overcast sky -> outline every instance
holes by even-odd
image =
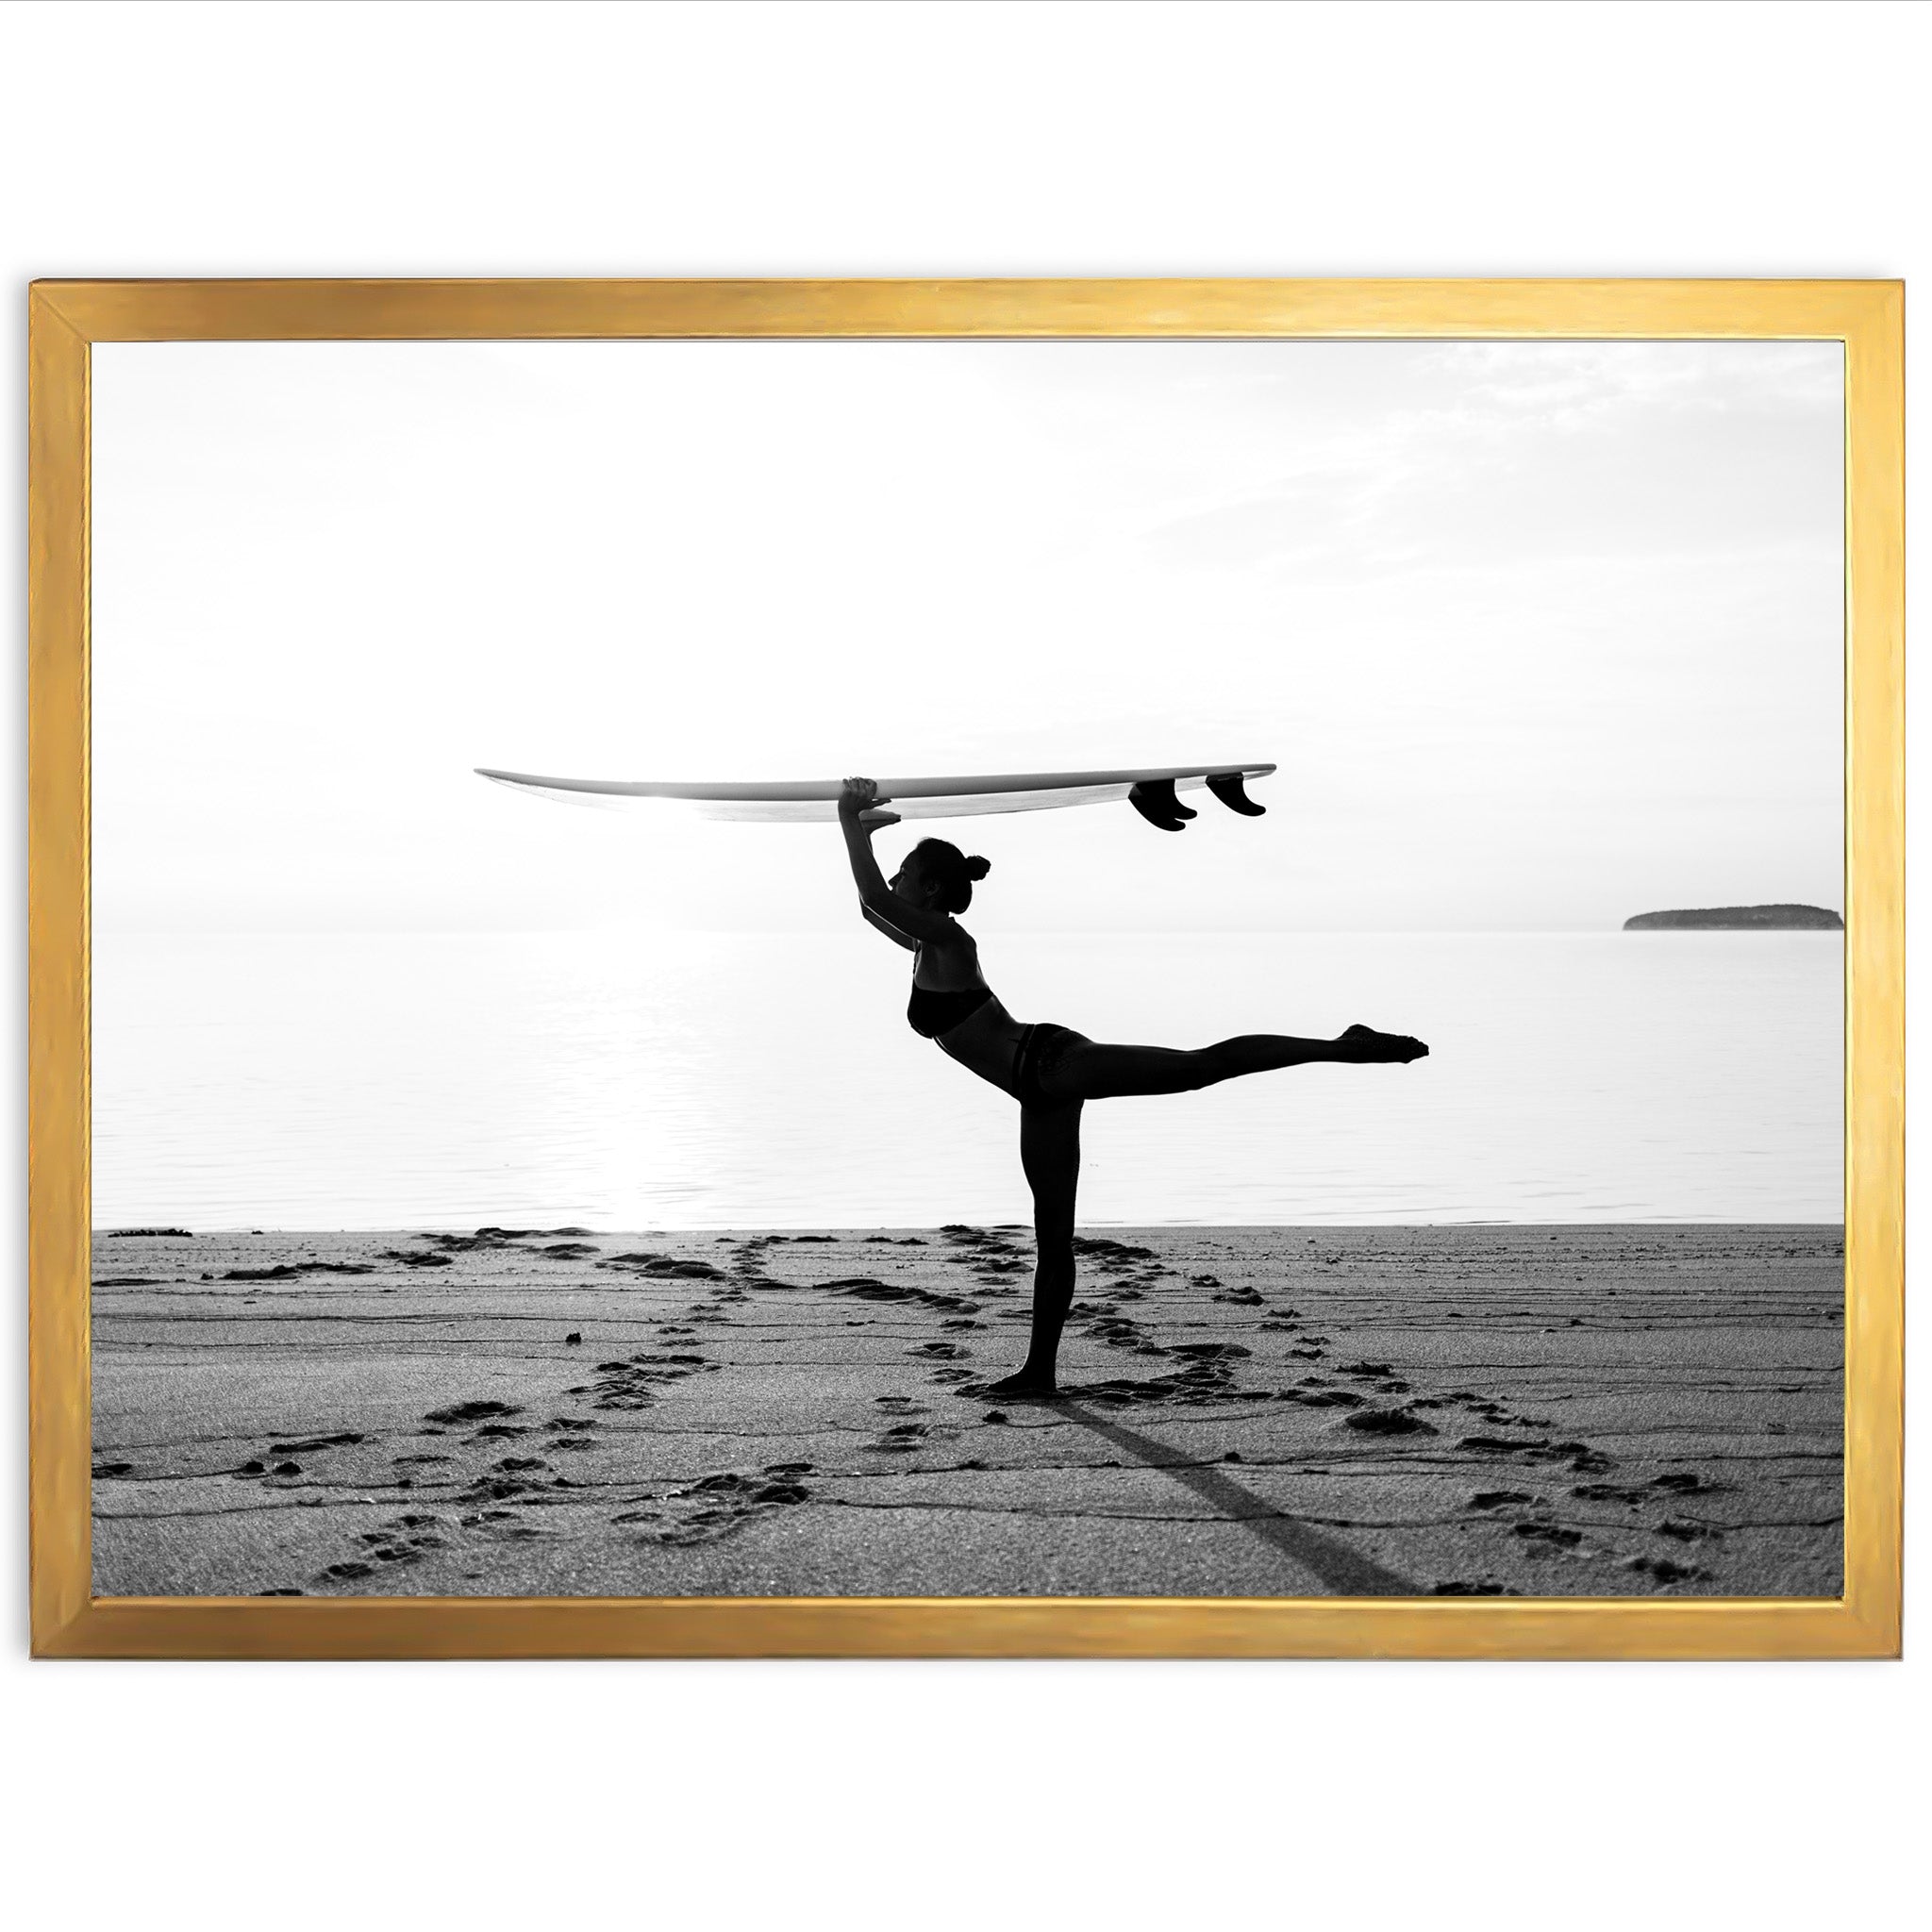
[[[1841,909],[1841,364],[1836,344],[668,343],[96,345],[94,352],[94,896],[101,928],[820,926],[852,917],[837,832],[571,809],[486,785],[474,765],[613,778],[779,778],[1274,759],[1255,822],[1207,806],[1187,834],[1161,835],[1121,806],[934,825],[994,860],[976,913],[1005,927],[1591,928],[1657,907],[1800,899]]]

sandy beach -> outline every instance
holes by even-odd
[[[1842,1236],[1837,1226],[1640,1225],[1109,1229],[1084,1237],[1057,1404],[994,1404],[975,1391],[1024,1352],[1032,1239],[1023,1228],[621,1236],[568,1228],[454,1234],[100,1232],[93,1246],[94,1586],[98,1594],[1135,1595],[1838,1595],[1841,1577]]]

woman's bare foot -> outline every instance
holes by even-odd
[[[1347,1028],[1336,1042],[1341,1058],[1348,1062],[1370,1063],[1407,1062],[1429,1054],[1428,1046],[1413,1037],[1382,1033],[1357,1023]]]
[[[1046,1400],[1054,1398],[1058,1393],[1057,1383],[1052,1376],[1042,1376],[1024,1369],[1013,1374],[978,1388],[974,1395],[981,1397],[997,1397],[1008,1400]]]

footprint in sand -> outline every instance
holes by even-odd
[[[407,1567],[422,1561],[429,1552],[448,1547],[447,1526],[440,1516],[419,1512],[403,1515],[377,1528],[358,1535],[357,1541],[363,1550],[363,1557],[347,1559],[329,1566],[322,1574],[322,1578],[338,1582],[358,1580],[377,1573],[378,1566]]]
[[[1562,1525],[1532,1522],[1512,1524],[1513,1535],[1540,1548],[1571,1550],[1579,1546],[1584,1540],[1581,1532]]]
[[[1666,1585],[1676,1583],[1707,1579],[1710,1573],[1695,1565],[1679,1563],[1665,1557],[1638,1557],[1629,1560],[1625,1567],[1635,1572],[1648,1575]]]
[[[1709,1525],[1673,1519],[1666,1519],[1654,1525],[1656,1534],[1685,1542],[1717,1539],[1720,1533]]]
[[[1356,1408],[1363,1406],[1364,1398],[1350,1391],[1339,1390],[1305,1388],[1279,1391],[1281,1398],[1305,1407]]]
[[[310,1261],[291,1264],[280,1264],[259,1269],[235,1269],[225,1271],[219,1278],[225,1280],[257,1281],[286,1280],[316,1274],[327,1274],[359,1275],[373,1274],[375,1270],[373,1264]]]
[[[1117,1264],[1141,1260],[1157,1262],[1159,1258],[1155,1251],[1144,1246],[1121,1242],[1106,1238],[1074,1236],[1073,1243],[1076,1255],[1084,1258]]]
[[[1108,1311],[1100,1313],[1082,1332],[1108,1346],[1141,1354],[1165,1355],[1168,1351],[1152,1341],[1143,1329],[1130,1318]]]
[[[1343,1418],[1342,1426],[1362,1432],[1388,1436],[1421,1434],[1433,1435],[1437,1432],[1431,1424],[1406,1409],[1384,1409],[1365,1407]]]
[[[500,1471],[488,1471],[476,1476],[458,1497],[458,1502],[503,1502],[532,1493],[534,1485],[525,1478],[505,1474]]]
[[[1480,1435],[1461,1437],[1457,1446],[1487,1456],[1507,1456],[1547,1446],[1540,1441],[1506,1439]]]
[[[517,1246],[522,1237],[514,1231],[486,1226],[468,1236],[449,1233],[430,1233],[420,1237],[425,1242],[448,1253],[466,1253]]]
[[[690,1546],[718,1541],[758,1519],[809,1500],[810,1492],[799,1477],[812,1472],[808,1462],[769,1464],[756,1474],[734,1471],[718,1472],[671,1492],[653,1505],[627,1510],[610,1519],[614,1524],[648,1525],[646,1541],[669,1547]]]
[[[924,1423],[908,1422],[896,1424],[883,1431],[879,1437],[866,1446],[874,1453],[904,1453],[923,1447],[932,1434],[931,1425]]]
[[[1605,1483],[1588,1483],[1573,1487],[1569,1492],[1575,1499],[1596,1502],[1615,1502],[1633,1508],[1647,1499],[1641,1487]]]
[[[490,1400],[472,1400],[427,1412],[425,1417],[426,1423],[448,1425],[516,1415],[523,1412],[519,1406]]]
[[[729,1278],[724,1272],[709,1262],[694,1258],[645,1252],[617,1255],[604,1258],[596,1264],[600,1269],[628,1273],[655,1278],[674,1278],[724,1281]]]
[[[911,1303],[968,1317],[978,1311],[980,1304],[961,1297],[930,1291],[902,1282],[890,1282],[868,1276],[837,1277],[821,1285],[824,1291],[858,1300],[882,1303]]]
[[[653,1405],[658,1399],[656,1390],[700,1374],[716,1372],[718,1365],[691,1351],[641,1351],[627,1357],[599,1363],[596,1382],[573,1392],[591,1393],[596,1408],[607,1410],[637,1410]]]
[[[1267,1392],[1241,1391],[1236,1385],[1237,1364],[1250,1357],[1251,1352],[1239,1344],[1209,1342],[1174,1344],[1167,1353],[1182,1364],[1174,1373],[1145,1380],[1115,1378],[1062,1391],[1108,1407],[1157,1405],[1202,1406],[1222,1403],[1270,1400]]]

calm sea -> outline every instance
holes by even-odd
[[[593,1228],[902,1225],[1026,1220],[1013,1104],[912,1035],[902,1018],[909,960],[860,928],[842,935],[455,934],[97,935],[94,968],[94,1222],[102,1227],[160,1223],[209,1229],[586,1224]],[[1407,1068],[1305,1067],[1178,1097],[1109,1102],[1088,1108],[1080,1219],[1090,1224],[1695,1220],[1839,1221],[1842,1212],[1841,936],[1835,934],[1327,934],[1066,936],[981,933],[988,975],[1017,1017],[1058,1020],[1096,1038],[1191,1045],[1245,1030],[1332,1035],[1354,1020],[1427,1039],[1433,1057]]]

